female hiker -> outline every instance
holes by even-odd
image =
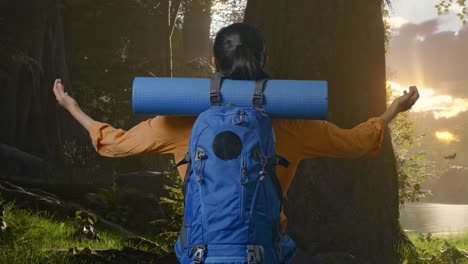
[[[326,121],[273,119],[273,126],[276,137],[276,152],[287,158],[290,163],[287,168],[277,167],[277,175],[282,193],[286,193],[293,179],[299,162],[304,159],[316,157],[334,157],[353,158],[368,154],[374,155],[379,152],[386,125],[399,113],[408,110],[418,100],[419,95],[416,87],[410,87],[408,92],[395,100],[381,116],[373,117],[351,129],[343,129]],[[142,153],[170,153],[174,155],[176,161],[182,160],[189,147],[189,140],[195,117],[178,117],[158,116],[147,120],[126,131],[92,119],[82,111],[76,101],[65,92],[59,78],[54,85],[53,90],[60,105],[70,112],[73,117],[88,130],[94,147],[99,154],[110,157],[120,157],[134,155]],[[221,29],[216,36],[213,49],[214,53],[213,62],[217,72],[223,73],[224,79],[259,80],[269,76],[262,70],[268,60],[266,53],[266,46],[264,38],[256,28],[247,24],[237,23]],[[291,259],[294,254],[294,242],[286,235],[282,233],[278,261],[266,263],[284,263]],[[196,244],[194,250],[189,252],[190,258],[198,259],[202,263],[205,251]],[[251,262],[244,263],[255,263],[256,247],[251,250],[247,249],[247,257],[254,256]],[[281,217],[281,225],[284,232],[286,226],[286,218],[282,212]],[[185,169],[183,166],[178,169],[183,180]],[[211,251],[208,244],[208,257]]]

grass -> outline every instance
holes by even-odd
[[[453,235],[447,235],[443,236],[439,235],[433,235],[430,233],[423,233],[419,234],[411,233],[408,236],[410,240],[416,248],[416,252],[407,256],[406,264],[451,264],[468,263],[468,233]]]
[[[434,249],[444,241],[446,241],[450,244],[456,247],[460,250],[464,250],[468,251],[468,233],[463,233],[451,235],[438,235],[420,234],[410,233],[409,236],[410,239],[416,247],[428,249]]]
[[[103,250],[110,249],[120,250],[126,247],[136,247],[121,242],[122,235],[108,230],[97,229],[100,240],[95,241],[84,239],[80,240],[72,236],[77,227],[73,219],[65,221],[57,219],[45,212],[37,213],[27,210],[14,208],[14,204],[10,203],[5,206],[4,215],[4,220],[8,225],[6,230],[0,233],[0,263],[78,263],[77,259],[70,258],[70,254],[56,251],[78,248],[90,248]],[[439,236],[428,234],[419,234],[409,233],[408,237],[417,250],[405,258],[404,264],[451,264],[468,263],[468,233],[445,236]],[[147,249],[139,247],[140,250],[147,251]]]
[[[73,236],[77,227],[72,220],[68,221],[60,221],[51,216],[46,213],[33,213],[27,210],[17,209],[10,203],[5,206],[4,215],[4,220],[7,224],[7,229],[0,233],[0,263],[7,263],[11,264],[20,263],[72,263],[68,255],[61,252],[56,252],[60,249],[64,251],[75,248],[90,248],[103,250],[110,249],[115,249],[119,250],[126,246],[132,246],[120,242],[121,236],[117,234],[107,231],[98,229],[100,239],[96,241],[89,240],[84,237],[81,241]]]

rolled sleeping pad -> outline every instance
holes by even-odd
[[[148,77],[135,77],[133,84],[133,92],[132,97],[134,113],[143,114],[188,116],[195,116],[211,107],[210,96],[210,79],[196,78],[170,78]],[[326,119],[327,109],[327,81],[295,80],[271,80],[267,81],[264,86],[263,109],[273,118],[302,119],[311,119],[322,120]],[[252,101],[255,85],[255,81],[223,79],[221,86],[221,105],[232,104],[239,106],[252,106]]]

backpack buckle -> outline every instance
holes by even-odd
[[[218,106],[219,106],[219,104],[221,100],[221,96],[219,91],[211,91],[210,94],[210,103],[211,101],[213,105]]]
[[[245,118],[246,112],[241,110],[239,110],[236,112],[236,116],[232,119],[232,122],[236,125],[240,125],[246,122],[246,119]]]
[[[214,106],[220,106],[221,98],[220,90],[221,86],[222,79],[223,77],[222,73],[218,72],[216,72],[213,77],[210,84],[210,101],[213,107]]]
[[[263,260],[264,250],[262,246],[254,245],[247,245],[247,263],[250,264],[261,264]]]
[[[267,79],[260,79],[262,80],[257,80],[255,85],[254,92],[252,100],[253,107],[256,109],[262,109],[263,99],[263,93],[265,82],[269,80]]]
[[[199,245],[192,245],[192,252],[195,251],[193,254],[193,258],[194,264],[200,264],[204,261],[203,260],[205,253],[206,249],[206,245],[202,244],[197,244]]]
[[[277,154],[276,159],[276,164],[284,167],[287,168],[289,167],[290,163],[287,159],[281,156],[278,156]]]
[[[195,160],[203,160],[207,158],[207,157],[206,153],[204,149],[200,147],[197,147],[195,156]]]
[[[191,159],[190,152],[187,152],[184,157],[183,159],[173,166],[174,169],[182,165],[187,164],[191,162]]]

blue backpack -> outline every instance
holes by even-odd
[[[243,107],[231,105],[220,106],[221,99],[220,92],[222,77],[220,73],[216,73],[211,83],[210,99],[213,106],[199,115],[193,126],[190,141],[189,150],[184,159],[175,166],[188,163],[188,167],[183,184],[185,203],[183,222],[178,239],[175,245],[175,252],[180,263],[185,264],[199,263],[252,264],[264,263],[273,264],[286,263],[294,254],[295,243],[287,236],[283,235],[280,218],[283,195],[276,173],[276,165],[288,166],[288,161],[276,155],[274,134],[271,120],[261,108],[263,100],[263,87],[266,80],[257,81],[253,98],[253,107]]]

